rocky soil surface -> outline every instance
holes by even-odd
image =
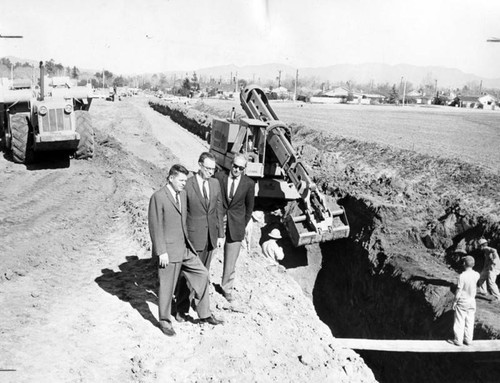
[[[232,307],[211,287],[211,301],[215,315],[225,320],[224,326],[208,327],[199,325],[195,321],[174,325],[178,335],[173,338],[166,338],[157,327],[157,285],[155,269],[151,266],[149,235],[147,229],[147,207],[150,195],[165,183],[167,170],[173,163],[182,162],[194,171],[198,154],[207,148],[207,144],[149,108],[145,102],[128,100],[114,103],[96,99],[90,110],[96,131],[96,155],[92,161],[79,161],[47,156],[41,163],[28,167],[12,163],[5,155],[0,160],[0,320],[0,381],[7,382],[272,382],[294,381],[371,382],[376,378],[357,353],[332,346],[334,340],[329,329],[318,317],[312,302],[284,266],[264,263],[257,245],[262,227],[256,224],[251,250],[244,253],[239,260],[236,293],[238,306]],[[211,281],[219,284],[222,266],[220,252],[212,262]]]

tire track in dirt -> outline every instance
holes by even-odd
[[[45,270],[38,270],[7,285],[2,293],[20,302],[36,302],[26,317],[26,311],[19,312],[13,310],[8,314],[19,318],[20,322],[3,329],[11,335],[3,339],[2,348],[11,351],[11,357],[5,363],[22,373],[16,375],[15,381],[31,381],[35,379],[59,381],[59,377],[71,375],[86,381],[128,381],[128,374],[123,367],[128,361],[113,357],[122,351],[114,348],[122,346],[123,342],[115,342],[114,338],[119,331],[123,336],[124,312],[123,302],[115,300],[115,296],[97,286],[94,281],[101,267],[112,267],[116,263],[104,261],[135,257],[143,250],[131,238],[129,219],[124,211],[115,214],[103,236],[92,239],[78,255],[72,257],[71,262],[64,262],[52,268],[49,277]],[[116,380],[109,380],[109,370],[116,370]],[[31,293],[19,287],[28,283],[31,287]],[[35,356],[37,360],[36,367],[29,363]],[[38,342],[40,338],[46,339],[43,343]],[[111,330],[115,325],[121,329]],[[63,290],[58,286],[70,287]],[[90,368],[96,365],[100,368]],[[121,290],[119,284],[116,289]]]
[[[0,229],[4,226],[11,234],[2,243],[3,247],[10,248],[29,239],[33,240],[41,236],[55,233],[69,224],[71,216],[92,211],[103,198],[95,191],[99,189],[108,195],[111,193],[113,185],[110,179],[104,179],[98,184],[92,184],[91,178],[94,174],[87,164],[74,164],[74,168],[80,168],[73,175],[72,179],[68,183],[67,171],[63,170],[42,175],[23,193],[16,198],[16,203],[2,208],[5,219],[0,224]],[[7,196],[6,200],[14,200],[13,196]]]

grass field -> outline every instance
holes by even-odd
[[[298,103],[274,101],[271,105],[280,119],[288,124],[295,123],[327,131],[340,136],[392,146],[402,149],[413,150],[423,154],[449,158],[458,158],[464,161],[482,166],[494,171],[500,170],[500,109],[496,111],[433,106],[410,106],[400,107],[385,105],[331,105]],[[208,105],[218,109],[230,111],[234,105],[238,114],[245,115],[238,101],[210,99],[203,101]]]

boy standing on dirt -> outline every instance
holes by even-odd
[[[475,262],[474,258],[471,256],[465,256],[463,260],[465,271],[459,275],[457,289],[453,305],[454,315],[454,324],[453,328],[454,334],[454,339],[447,341],[457,346],[468,345],[471,344],[473,337],[475,310],[476,312],[476,304],[475,299],[477,282],[479,279],[479,273],[473,270]]]
[[[487,246],[488,243],[486,239],[482,238],[479,241],[480,247],[484,255],[484,265],[479,278],[478,285],[480,293],[486,293],[485,284],[487,288],[496,299],[498,302],[500,299],[500,294],[498,286],[496,285],[496,281],[497,277],[500,272],[500,259],[498,253],[494,248]]]

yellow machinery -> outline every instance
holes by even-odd
[[[297,155],[291,144],[291,135],[289,127],[278,119],[262,89],[256,86],[248,86],[240,95],[241,105],[249,118],[241,118],[238,124],[233,121],[213,119],[210,150],[215,155],[217,164],[229,171],[233,157],[239,153],[245,153],[249,159],[245,174],[256,181],[256,197],[284,200],[289,202],[283,222],[294,246],[298,246],[349,237],[349,226],[344,209],[332,201],[327,204],[324,195],[320,192]]]

